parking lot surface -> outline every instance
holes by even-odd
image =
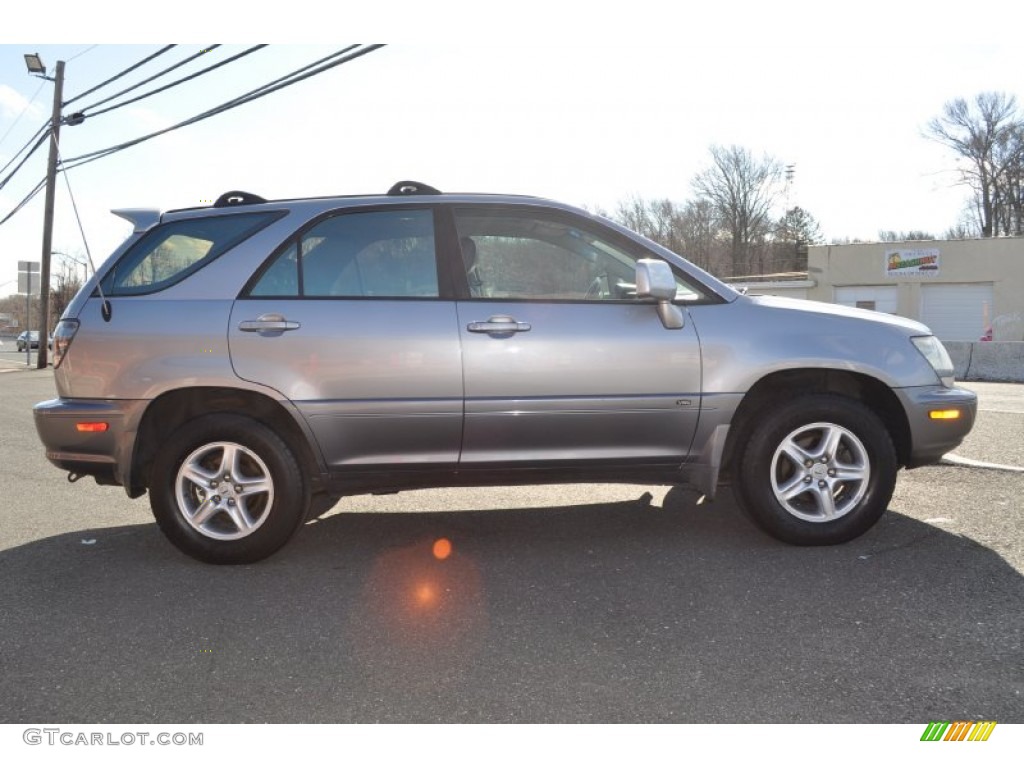
[[[344,499],[330,516],[306,526],[282,553],[256,566],[218,567],[196,563],[171,548],[152,522],[147,501],[87,481],[71,484],[45,460],[32,424],[31,405],[54,394],[49,371],[0,372],[0,707],[1,722],[890,722],[923,723],[939,719],[1024,721],[1024,473],[947,464],[902,473],[888,513],[870,533],[844,546],[796,549],[768,538],[741,516],[727,491],[711,504],[682,488],[601,485],[443,490]],[[956,455],[984,462],[1024,466],[1024,385],[968,385],[982,396],[978,425]]]

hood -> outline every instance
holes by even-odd
[[[747,300],[757,305],[772,308],[803,312],[811,314],[850,318],[893,326],[905,330],[910,336],[932,335],[929,328],[920,322],[899,316],[881,312],[816,301],[772,296],[745,296]]]

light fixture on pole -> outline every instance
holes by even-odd
[[[51,80],[53,79],[46,76],[46,68],[37,52],[36,54],[25,54],[24,57],[27,68],[30,74],[33,74]]]

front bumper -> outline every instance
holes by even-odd
[[[99,484],[126,486],[129,480],[132,448],[134,444],[137,426],[145,401],[55,399],[38,403],[33,410],[37,432],[44,446],[47,459],[57,467],[75,475],[94,477]],[[106,431],[79,432],[79,423],[107,423]]]
[[[946,453],[958,446],[973,427],[977,410],[977,395],[969,390],[954,388],[948,389],[938,386],[904,388],[894,390],[901,401],[908,419],[911,439],[911,449],[907,467],[911,468],[937,462]],[[961,415],[954,419],[933,419],[930,415],[931,411],[958,409]]]

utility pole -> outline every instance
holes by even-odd
[[[50,269],[56,181],[64,72],[65,61],[57,61],[54,82],[55,83],[51,124],[51,137],[47,170],[42,251],[41,260],[41,287],[39,349],[37,357],[37,368],[46,369],[48,362]]]

